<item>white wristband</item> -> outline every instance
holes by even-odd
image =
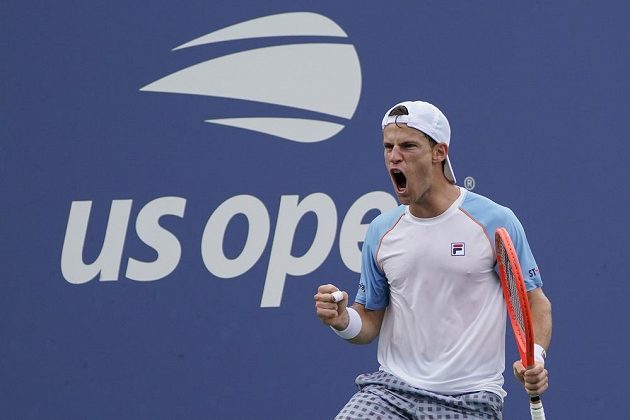
[[[331,329],[339,336],[347,340],[349,340],[355,337],[360,333],[362,326],[362,320],[360,316],[356,310],[350,307],[347,308],[349,319],[349,323],[346,329],[340,331],[336,329],[331,326]]]
[[[546,357],[546,352],[544,348],[538,344],[534,344],[534,357],[535,361],[542,363],[544,366]]]

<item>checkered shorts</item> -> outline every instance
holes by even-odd
[[[361,375],[356,380],[359,390],[349,401],[337,416],[335,420],[368,419],[374,420],[397,419],[432,420],[461,419],[485,419],[498,420],[502,419],[503,402],[499,396],[490,392],[482,391],[456,395],[442,395],[419,389],[411,386],[395,376],[383,371]]]

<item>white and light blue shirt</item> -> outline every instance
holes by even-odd
[[[512,211],[484,197],[460,188],[460,196],[445,212],[434,218],[417,218],[409,212],[408,206],[401,206],[374,219],[368,229],[362,250],[362,267],[359,289],[355,301],[370,310],[386,309],[379,336],[378,359],[382,369],[397,376],[415,387],[442,394],[456,394],[484,390],[505,396],[502,386],[505,356],[506,311],[496,267],[494,232],[499,226],[507,229],[516,248],[528,291],[542,286],[540,274],[521,225]]]

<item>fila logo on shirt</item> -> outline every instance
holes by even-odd
[[[455,243],[451,243],[451,256],[464,256],[465,254],[465,243],[463,242],[457,242]]]

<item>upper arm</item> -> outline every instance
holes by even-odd
[[[400,206],[397,211],[389,214],[387,218],[381,217],[374,220],[368,228],[363,244],[362,249],[361,272],[359,284],[359,289],[355,298],[356,302],[371,310],[375,310],[384,309],[389,303],[389,285],[385,274],[382,270],[377,261],[377,253],[383,237],[395,224],[400,218],[405,209]]]
[[[526,287],[528,292],[537,290],[536,295],[542,298],[545,298],[541,288],[543,284],[539,269],[536,262],[527,239],[523,226],[511,210],[508,210],[508,222],[506,222],[506,227],[514,244],[518,257]]]
[[[534,312],[551,312],[551,303],[541,288],[536,288],[527,292],[530,309]]]

